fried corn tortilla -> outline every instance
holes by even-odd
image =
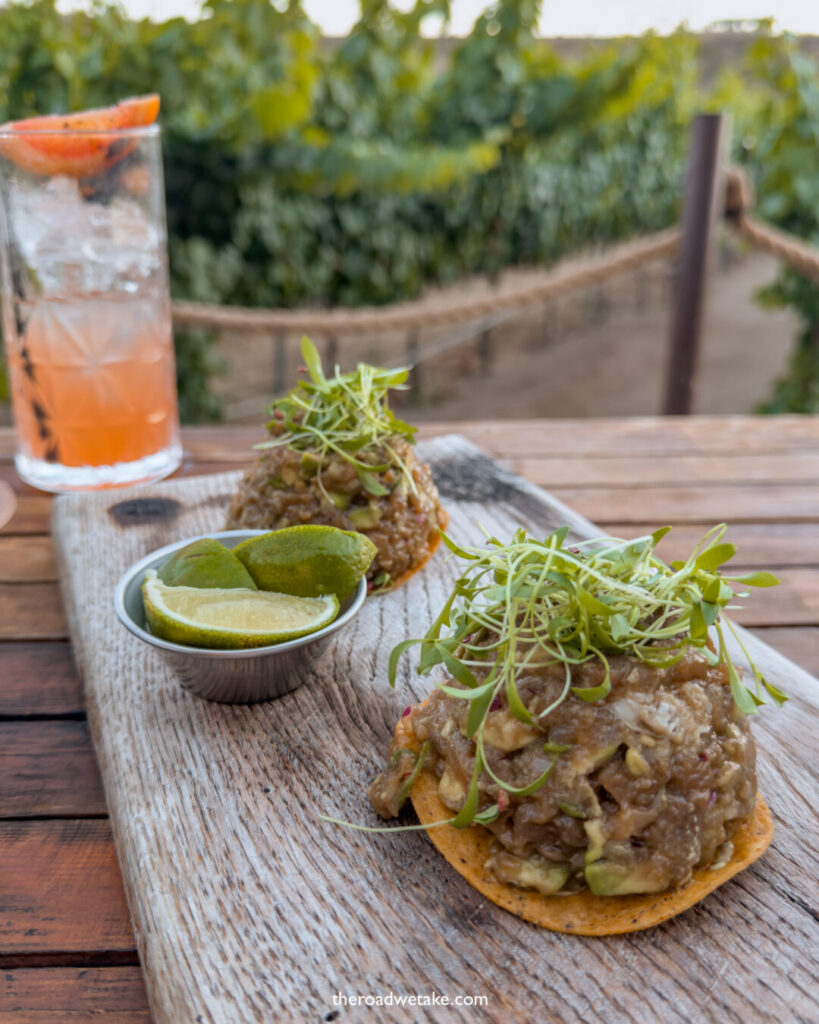
[[[733,835],[734,851],[732,858],[721,869],[699,869],[685,886],[662,893],[620,896],[598,896],[588,891],[567,895],[548,896],[500,882],[484,867],[493,839],[491,833],[479,825],[460,830],[445,824],[428,830],[429,838],[451,866],[483,895],[499,906],[528,921],[554,931],[587,936],[606,936],[647,929],[682,913],[760,857],[770,844],[774,830],[769,810],[762,796],[758,792],[753,815],[740,826]],[[452,812],[439,800],[437,779],[430,773],[422,770],[409,796],[420,822],[425,825],[451,818]],[[399,745],[419,751],[420,745],[412,732],[409,717],[400,719],[394,732]]]
[[[407,570],[392,581],[390,589],[394,589],[402,585],[418,572],[424,568],[437,550],[441,543],[441,532],[437,532],[431,539],[427,552],[418,564]],[[439,530],[445,532],[449,524],[449,515],[443,507],[440,512],[441,521]]]

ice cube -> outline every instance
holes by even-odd
[[[44,187],[18,183],[14,200],[17,212],[14,229],[23,256],[33,274],[29,275],[38,294],[50,295],[106,292],[113,289],[135,292],[162,266],[162,236],[139,205],[132,200],[116,197],[108,204],[84,198],[76,181],[66,177],[54,177]]]

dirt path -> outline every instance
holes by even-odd
[[[503,336],[493,339],[494,355],[491,375],[464,377],[454,388],[446,384],[453,367],[442,367],[433,377],[441,394],[413,410],[415,420],[509,417],[572,417],[653,414],[661,410],[670,316],[667,286],[653,280],[641,305],[621,292],[601,321],[550,329],[547,337],[536,319],[529,318],[530,344],[505,351]],[[706,309],[700,369],[695,386],[695,411],[699,413],[747,413],[769,394],[774,380],[783,370],[799,323],[791,312],[762,310],[753,300],[754,290],[774,278],[776,262],[755,254],[714,273]],[[539,311],[541,325],[545,315]]]

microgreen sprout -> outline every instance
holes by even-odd
[[[258,449],[284,447],[309,452],[316,456],[316,478],[321,491],[332,504],[333,498],[324,488],[321,471],[325,457],[335,453],[353,466],[365,491],[375,496],[384,496],[390,492],[376,474],[393,469],[410,490],[415,491],[414,479],[391,443],[396,437],[413,442],[415,428],[395,417],[389,407],[387,395],[389,390],[405,390],[409,372],[406,367],[388,371],[361,362],[353,372],[342,374],[337,365],[332,376],[325,376],[318,351],[308,337],[303,337],[300,347],[309,379],[302,379],[287,395],[274,401],[269,410],[272,419],[267,426],[272,438],[257,445]]]
[[[484,548],[463,548],[441,534],[450,551],[468,564],[425,638],[405,641],[392,650],[389,666],[390,684],[394,686],[398,661],[408,648],[420,644],[419,675],[441,665],[453,680],[435,683],[446,694],[468,702],[466,735],[475,742],[474,770],[464,806],[450,823],[462,828],[492,815],[492,806],[479,814],[478,781],[482,772],[510,796],[527,796],[543,786],[564,748],[546,741],[544,750],[554,755],[545,771],[527,787],[511,787],[490,769],[483,745],[487,716],[502,696],[514,717],[535,728],[544,728],[544,719],[571,694],[588,703],[603,700],[611,691],[610,655],[628,655],[657,668],[669,667],[681,659],[689,648],[701,649],[709,664],[725,663],[734,701],[740,710],[751,715],[768,697],[779,706],[786,698],[750,660],[754,688],[744,685],[726,647],[725,630],[732,634],[748,657],[735,630],[721,613],[740,594],[733,586],[769,587],[779,581],[768,571],[728,577],[720,569],[737,553],[734,545],[722,541],[726,528],[724,523],[707,532],[687,561],[662,562],[653,551],[670,526],[634,540],[597,538],[565,546],[569,528],[563,527],[540,542],[519,529],[508,545],[490,536]],[[521,672],[562,663],[566,681],[558,698],[535,717],[518,694],[516,679]],[[572,668],[596,658],[604,665],[604,680],[595,687],[572,686]],[[717,649],[709,644],[710,627],[716,635]]]

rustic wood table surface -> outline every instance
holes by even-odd
[[[111,1024],[136,1024],[150,1019],[96,764],[84,721],[82,688],[73,668],[49,531],[50,497],[23,486],[13,468],[14,435],[0,431],[0,478],[15,491],[16,509],[0,530],[0,969],[0,1024],[84,1021],[102,1015]],[[781,587],[753,594],[735,617],[808,671],[819,675],[819,417],[734,417],[469,423],[424,426],[421,437],[457,430],[531,481],[543,487],[612,534],[630,536],[669,522],[676,527],[663,548],[668,559],[688,551],[708,526],[727,519],[743,566],[770,567],[781,577]],[[183,475],[241,468],[258,433],[253,429],[220,427],[186,430]]]

